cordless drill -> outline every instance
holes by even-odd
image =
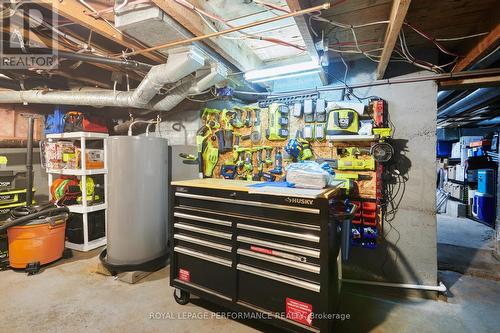
[[[282,174],[283,170],[283,163],[281,149],[277,147],[276,146],[275,159],[275,168],[269,171],[271,174],[278,175]]]

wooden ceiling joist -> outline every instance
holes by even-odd
[[[319,62],[319,57],[318,52],[316,48],[313,35],[306,16],[296,16],[294,18],[302,38],[303,39],[308,53],[312,59]],[[287,4],[291,11],[297,11],[306,8],[312,7],[312,6],[309,0],[286,0]],[[328,77],[323,69],[320,73],[320,78],[323,84],[326,85],[328,84]]]
[[[453,72],[458,72],[462,71],[466,69],[487,54],[488,52],[493,50],[496,46],[500,44],[500,22],[491,30],[491,32],[480,40],[464,57],[460,59],[455,67],[454,66]]]
[[[394,0],[390,16],[388,25],[385,36],[383,49],[381,57],[376,72],[376,78],[379,79],[383,78],[388,64],[396,43],[405,18],[409,8],[411,0]]]
[[[48,9],[57,11],[58,15],[62,16],[116,43],[121,45],[125,48],[137,50],[144,48],[138,44],[119,32],[102,20],[93,17],[85,14],[88,9],[76,0],[60,0],[56,1],[50,0],[38,0],[37,3]],[[164,58],[158,55],[149,53],[144,55],[144,56],[153,61],[158,63],[164,61]]]
[[[262,62],[258,56],[247,46],[241,41],[220,38],[209,39],[204,41],[206,44],[239,69],[243,71],[262,67]],[[213,32],[196,13],[174,1],[164,0],[152,0],[158,7],[184,27],[195,36],[202,36]],[[200,1],[190,1],[194,5],[201,8],[203,7]]]
[[[457,90],[474,89],[484,87],[496,86],[500,86],[500,75],[490,76],[475,78],[448,80],[439,82],[439,90]]]

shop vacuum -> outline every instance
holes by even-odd
[[[7,234],[8,246],[8,260],[10,268],[17,269],[24,269],[29,275],[38,273],[42,265],[51,263],[63,257],[71,257],[71,251],[64,248],[65,240],[65,233],[66,221],[69,215],[69,209],[66,207],[58,207],[51,203],[41,205],[33,206],[33,170],[32,166],[33,150],[33,138],[34,118],[29,116],[28,123],[27,164],[26,162],[27,174],[27,185],[26,206],[13,208],[10,213],[10,218],[5,221],[0,222],[0,235]]]

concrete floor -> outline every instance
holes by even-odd
[[[98,251],[86,254],[78,254],[71,260],[60,261],[45,268],[40,274],[28,277],[23,272],[7,271],[0,272],[0,280],[4,287],[0,295],[0,330],[4,332],[90,332],[217,332],[277,332],[277,330],[256,322],[239,322],[227,319],[191,320],[181,319],[194,314],[211,317],[213,311],[221,311],[217,307],[197,299],[184,307],[176,304],[172,296],[173,291],[168,285],[168,272],[166,268],[152,274],[133,286],[115,279],[95,273]],[[498,305],[500,301],[500,282],[465,276],[451,272],[442,272],[440,278],[450,289],[448,302],[418,299],[406,300],[391,298],[379,298],[359,294],[355,290],[345,294],[341,313],[350,313],[350,319],[340,323],[338,332],[498,332],[500,321],[498,314]],[[157,312],[164,313],[164,319],[150,319],[150,315]]]
[[[494,229],[470,219],[464,218],[456,218],[441,214],[437,216],[437,230],[438,268],[442,270],[449,270],[463,274],[486,278],[500,281],[500,261],[493,256],[494,240]]]
[[[459,218],[453,217],[443,214],[437,214],[437,243],[446,244],[471,248],[488,250],[492,250],[494,245],[494,229],[491,228],[483,224],[467,218]]]

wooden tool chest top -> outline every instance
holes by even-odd
[[[331,330],[332,320],[319,319],[335,312],[339,290],[339,258],[340,236],[339,224],[332,214],[337,210],[342,210],[342,191],[338,189],[325,189],[316,198],[293,196],[249,193],[248,185],[256,182],[213,179],[198,179],[172,182],[171,229],[170,236],[171,256],[171,285],[175,287],[222,305],[230,309],[244,313],[256,313],[273,324],[289,330],[304,332],[316,331],[327,332]]]

